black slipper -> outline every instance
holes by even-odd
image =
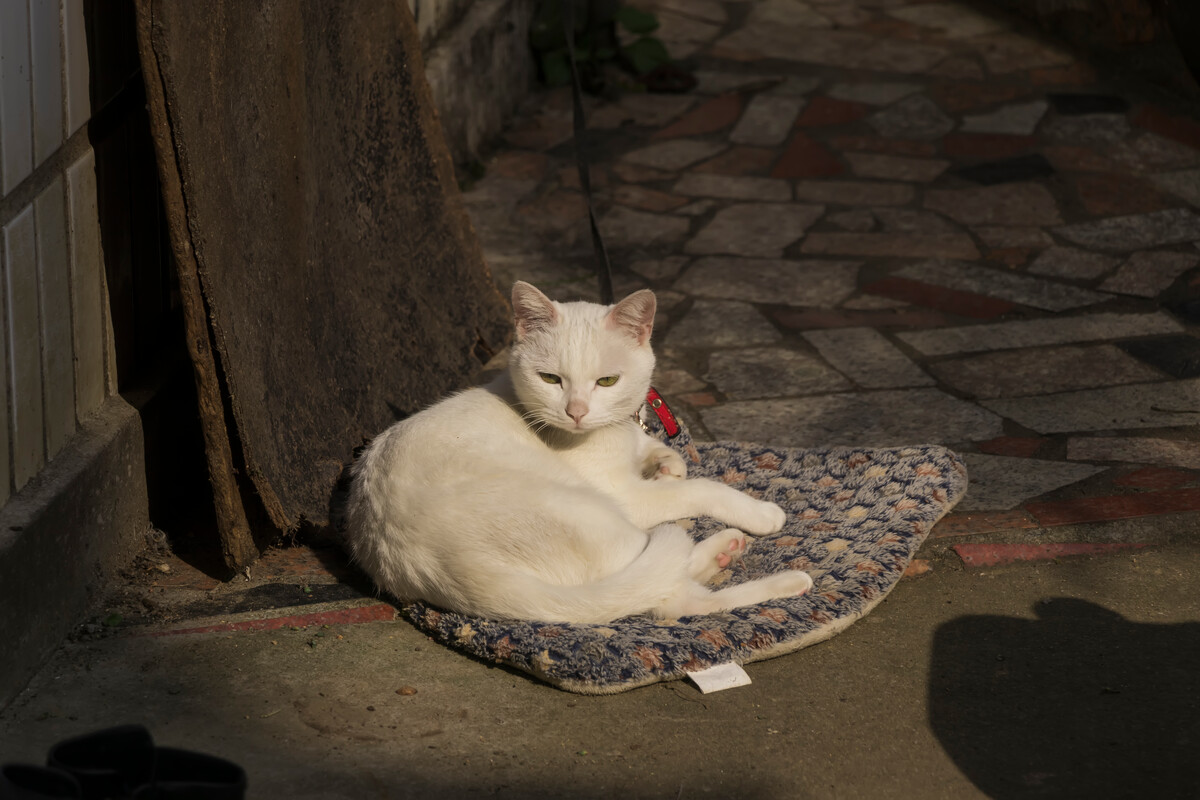
[[[35,766],[19,764],[8,764],[0,766],[0,800],[44,800],[54,798],[76,800],[82,797],[81,790],[78,784],[70,775],[58,770]]]
[[[161,747],[156,750],[156,763],[151,783],[138,789],[133,795],[134,800],[243,800],[248,779],[243,769],[234,763],[218,757],[167,747]]]
[[[150,733],[141,725],[124,725],[68,739],[53,746],[49,753],[47,766],[70,773],[78,782],[82,791],[82,799],[130,797],[135,789],[150,782],[155,764],[155,748]]]
[[[247,784],[246,774],[240,766],[222,758],[169,747],[155,747],[150,732],[140,725],[127,725],[95,732],[61,742],[51,749],[48,760],[49,766],[68,773],[80,783],[82,800],[103,800],[109,798],[136,798],[140,800],[243,800]]]

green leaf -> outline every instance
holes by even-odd
[[[616,11],[615,18],[617,23],[632,33],[645,35],[652,32],[659,27],[659,23],[654,14],[642,11],[629,6],[622,6]]]
[[[558,50],[541,54],[542,75],[547,86],[552,87],[567,85],[571,80],[571,74],[569,64],[565,50]]]
[[[123,621],[123,617],[121,614],[114,612],[105,617],[102,621],[102,624],[107,627],[118,627]]]
[[[628,59],[633,70],[640,75],[645,75],[660,65],[671,62],[671,58],[662,42],[657,39],[645,36],[622,48],[623,55]]]

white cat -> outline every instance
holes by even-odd
[[[354,467],[346,530],[353,556],[382,589],[403,599],[422,599],[442,608],[479,616],[598,624],[643,611],[665,618],[708,613],[806,592],[813,583],[807,574],[794,570],[711,592],[703,583],[745,552],[745,532],[762,535],[780,530],[786,517],[783,509],[711,480],[687,479],[683,458],[643,432],[634,417],[646,395],[655,361],[649,342],[657,302],[651,290],[638,291],[614,306],[553,302],[530,284],[518,282],[512,292],[516,331],[508,372],[489,385],[456,394],[393,426],[373,440]],[[734,526],[697,543],[672,520],[708,515]]]

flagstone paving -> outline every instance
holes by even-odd
[[[788,446],[947,444],[964,454],[973,480],[967,498],[934,536],[975,536],[1200,511],[1200,130],[1196,103],[1097,77],[1104,71],[998,6],[964,0],[762,0],[758,2],[642,0],[637,5],[659,13],[661,38],[698,80],[693,90],[678,94],[619,93],[608,99],[586,98],[595,202],[620,292],[652,287],[660,299],[654,341],[661,358],[656,383],[701,438],[755,439]],[[558,299],[596,298],[590,237],[574,164],[569,92],[555,89],[532,98],[464,198],[498,284],[532,279]]]
[[[1076,483],[1104,471],[1104,467],[1083,464],[971,453],[963,455],[970,476],[971,488],[967,496],[960,504],[959,511],[1012,510],[1031,497],[1043,495],[1056,489]]]

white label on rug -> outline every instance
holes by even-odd
[[[751,684],[751,678],[739,664],[732,662],[728,662],[702,670],[687,672],[688,676],[704,694]]]

